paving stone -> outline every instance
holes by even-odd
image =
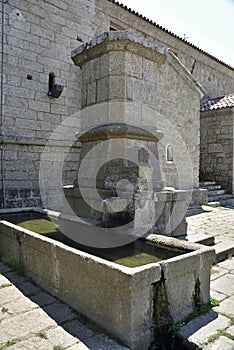
[[[212,267],[211,272],[211,280],[214,280],[228,273],[228,270],[221,268],[219,264],[218,266],[216,266]]]
[[[68,348],[65,350],[91,350],[83,343],[81,342]]]
[[[56,302],[57,299],[49,294],[43,291],[42,291],[32,296],[31,295],[30,299],[40,306],[42,307],[50,304],[54,302]]]
[[[0,306],[6,305],[8,303],[19,298],[22,298],[23,296],[23,295],[15,286],[11,286],[9,287],[8,287],[0,289]]]
[[[229,271],[234,270],[234,259],[232,258],[233,259],[228,259],[224,261],[219,263],[219,266],[224,269],[227,269]]]
[[[127,350],[129,349],[125,347],[118,344],[113,340],[106,337],[106,336],[102,334],[100,335],[96,335],[88,339],[85,343],[88,347],[91,350]]]
[[[52,318],[59,324],[63,322],[71,320],[75,318],[76,316],[76,315],[72,310],[72,309],[65,304],[64,304],[60,302],[56,302],[56,303],[51,304],[43,308],[48,315]]]
[[[40,309],[36,309],[28,312],[23,315],[19,315],[2,320],[0,330],[0,335],[1,343],[5,343],[9,340],[19,340],[25,337],[27,337],[36,333],[44,330],[49,327],[56,326],[56,322],[47,315],[44,311]]]
[[[3,285],[11,283],[5,276],[1,275],[0,276],[0,288],[2,284]]]
[[[20,283],[26,282],[27,281],[27,277],[23,276],[24,275],[20,275],[13,271],[9,271],[11,272],[4,273],[4,276],[9,279],[9,280],[12,284],[16,285]]]
[[[229,295],[229,296],[234,295],[234,275],[228,274],[225,275],[211,282],[211,289],[224,294]]]
[[[11,269],[7,266],[1,262],[0,263],[0,272],[1,274],[4,273],[11,271]]]
[[[21,298],[15,300],[8,303],[7,304],[6,306],[8,310],[8,315],[15,315],[26,312],[30,310],[35,309],[37,306],[37,304],[33,303],[30,299],[21,297]]]
[[[54,346],[58,344],[66,348],[77,343],[77,338],[73,336],[66,331],[61,327],[60,326],[46,332],[46,334],[48,341],[50,341]]]
[[[84,341],[92,336],[93,336],[94,332],[79,321],[77,320],[72,320],[74,321],[67,322],[63,324],[63,328],[72,335],[77,338],[84,342]]]
[[[227,329],[227,333],[232,334],[230,335],[234,336],[234,325],[232,326]]]
[[[53,350],[53,346],[49,341],[45,339],[41,339],[41,338],[36,336],[36,337],[22,341],[17,342],[17,343],[9,348],[9,350]]]
[[[228,315],[232,317],[234,317],[234,296],[233,296],[231,297],[230,297],[221,302],[220,305],[214,308],[215,311],[220,313]]]
[[[221,301],[225,299],[226,297],[227,299],[227,295],[226,295],[222,293],[221,293],[211,290],[210,293],[211,298],[215,299],[219,301]]]
[[[199,317],[191,321],[182,328],[179,334],[181,337],[187,339],[189,342],[198,346],[203,346],[208,340],[210,336],[216,334],[217,330],[221,330],[226,328],[230,325],[230,321],[227,317],[220,315],[213,311],[211,311],[206,314]]]
[[[17,285],[17,287],[25,296],[29,296],[34,295],[42,291],[41,290],[41,289],[34,284],[30,282],[24,282]]]
[[[204,350],[233,350],[234,348],[234,341],[226,337],[222,336],[221,336],[213,343],[211,343],[207,345],[202,349]]]

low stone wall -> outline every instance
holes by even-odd
[[[161,300],[157,295],[158,289],[162,290],[166,301],[166,309],[169,316],[167,322],[176,322],[188,316],[194,309],[197,294],[203,303],[209,301],[209,273],[211,264],[214,260],[214,251],[210,248],[178,241],[171,238],[152,235],[147,239],[153,244],[187,250],[188,253],[157,263],[150,264],[135,268],[127,268],[72,248],[61,243],[21,228],[2,220],[0,224],[0,253],[2,260],[23,265],[26,275],[30,276],[37,284],[73,307],[101,326],[133,350],[147,350],[153,340],[155,324],[160,327],[160,314]]]

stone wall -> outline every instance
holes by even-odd
[[[234,92],[234,69],[226,65],[221,63],[218,59],[216,60],[191,46],[182,40],[172,35],[161,29],[156,27],[121,7],[114,4],[110,1],[102,0],[96,0],[97,13],[102,15],[105,14],[106,18],[104,26],[107,31],[110,25],[111,25],[121,29],[133,29],[143,34],[147,34],[151,37],[160,45],[172,48],[190,72],[191,72],[207,91],[211,98]]]
[[[232,109],[226,107],[226,109],[203,112],[201,114],[201,179],[204,180],[216,181],[220,184],[230,193],[234,193],[233,155],[234,155],[233,149],[234,125],[234,113]]]
[[[74,115],[80,107],[80,73],[78,67],[75,67],[71,59],[71,50],[78,46],[82,41],[88,40],[94,36],[98,30],[103,31],[101,18],[97,18],[93,1],[83,0],[75,1],[47,0],[43,1],[21,0],[15,1],[9,0],[5,2],[4,51],[4,91],[3,130],[5,166],[5,184],[7,199],[7,207],[18,206],[37,206],[41,203],[39,193],[39,169],[41,153],[48,140],[59,125],[65,121],[66,117]],[[58,99],[54,99],[47,96],[48,88],[48,77],[52,71],[56,77],[56,83],[64,85],[64,91]],[[75,177],[74,173],[77,169],[77,155],[73,160],[71,156],[64,166],[63,177],[64,183],[71,183]],[[59,204],[56,200],[51,189],[51,202],[48,197],[48,206],[59,209]],[[80,153],[77,144],[70,154]],[[62,146],[63,134],[60,140],[57,140],[57,147]],[[65,131],[72,134],[76,131],[72,126],[70,131]],[[51,159],[51,168],[56,159]],[[58,184],[53,185],[55,193]],[[56,157],[58,160],[59,150]]]
[[[3,134],[1,141],[4,152],[5,190],[7,197],[7,206],[36,206],[40,204],[38,171],[40,162],[41,153],[48,140],[56,129],[67,117],[75,114],[81,108],[81,76],[79,68],[75,66],[71,59],[71,50],[101,33],[109,29],[112,24],[123,29],[131,28],[149,36],[154,39],[156,43],[174,48],[178,55],[190,71],[196,58],[194,74],[207,90],[211,97],[225,93],[233,92],[233,83],[234,71],[226,66],[212,59],[178,39],[132,14],[108,0],[8,0],[3,2],[5,10],[4,41],[4,70],[3,81],[4,85]],[[194,106],[188,106],[187,98],[181,89],[181,100],[172,102],[170,108],[170,123],[174,123],[173,109],[175,105],[180,104],[179,109],[184,108],[184,115],[178,115],[175,123],[180,129],[182,133],[186,123],[191,131],[196,130],[196,139],[199,132],[197,124],[198,111],[193,110],[196,115],[195,128],[193,118],[187,114],[189,108]],[[77,161],[79,154],[79,145],[76,145],[71,153],[70,158],[64,169],[63,183],[72,183],[77,166]],[[56,83],[64,84],[64,91],[58,99],[52,99],[47,96],[48,88],[48,75],[52,72],[56,75]],[[163,166],[171,179],[168,184],[175,183],[176,172],[172,165],[164,162]],[[48,207],[57,209],[61,207],[55,196],[48,195]],[[165,100],[164,105],[160,106],[162,111],[168,107],[169,99]],[[165,156],[164,144],[161,151],[162,160]],[[183,137],[185,141],[190,137],[187,131]],[[73,134],[75,130],[73,125],[68,133]],[[137,82],[137,77],[132,77],[132,84]],[[55,182],[53,187],[55,192],[59,184]],[[198,155],[198,146],[197,141],[194,146]],[[166,86],[163,93],[167,93]],[[199,164],[195,160],[197,169]]]

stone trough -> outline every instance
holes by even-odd
[[[147,236],[143,244],[158,247],[173,252],[175,256],[165,260],[132,268],[123,266],[69,246],[53,239],[40,235],[4,220],[0,220],[0,255],[2,260],[22,265],[27,276],[31,277],[37,284],[74,308],[102,327],[110,334],[132,350],[147,350],[162,327],[166,326],[184,319],[192,312],[198,303],[208,303],[210,296],[210,268],[215,258],[214,249],[196,244],[179,241],[174,238],[161,236],[152,234]]]

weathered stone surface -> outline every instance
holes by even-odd
[[[70,334],[75,337],[79,338],[82,341],[84,341],[94,335],[94,333],[91,329],[87,327],[83,324],[77,320],[73,320],[63,324],[63,328]]]
[[[230,321],[228,318],[218,314],[211,310],[210,312],[195,319],[191,321],[186,325],[182,329],[179,333],[180,337],[187,339],[191,343],[198,346],[203,346],[208,340],[210,336],[215,334],[217,330],[224,329],[230,325]]]
[[[56,302],[54,303],[44,307],[45,312],[59,324],[63,322],[65,322],[72,319],[76,317],[76,315],[71,309],[71,308],[64,304],[60,302]]]
[[[27,337],[38,332],[42,331],[51,326],[56,326],[56,322],[47,315],[44,311],[40,309],[35,309],[37,310],[30,311],[24,314],[23,323],[22,320],[22,315],[15,316],[2,320],[1,324],[0,333],[0,337],[2,344],[10,340],[19,340],[25,337]]]
[[[30,297],[30,298],[33,302],[37,304],[41,307],[45,306],[52,303],[56,301],[56,298],[55,298],[49,294],[43,291],[42,291]]]
[[[17,289],[13,287],[15,286],[9,286],[11,287],[1,288],[0,291],[0,306],[4,305],[14,300],[16,300],[22,297],[23,294]]]
[[[84,343],[89,347],[87,348],[94,350],[98,349],[109,350],[115,349],[116,350],[128,350],[128,348],[119,345],[114,341],[108,338],[104,335],[97,335],[87,339],[88,340]]]
[[[232,317],[234,317],[234,292],[232,292],[232,296],[228,298],[221,302],[219,306],[215,307],[214,310],[220,313],[228,315]],[[231,280],[229,282],[231,285],[231,282],[233,287],[233,281]],[[232,277],[231,275],[230,277]]]
[[[207,345],[202,349],[207,350],[233,350],[234,348],[234,341],[226,337],[222,336],[220,338],[213,343]]]
[[[227,274],[211,282],[211,289],[216,290],[214,291],[220,292],[224,294],[230,295],[234,295],[234,276],[229,274]]]
[[[73,345],[77,343],[77,337],[72,336],[68,331],[63,328],[65,327],[56,327],[56,328],[49,330],[46,332],[46,336],[49,342],[54,346],[55,346],[58,344],[59,344],[65,348],[66,348]]]

